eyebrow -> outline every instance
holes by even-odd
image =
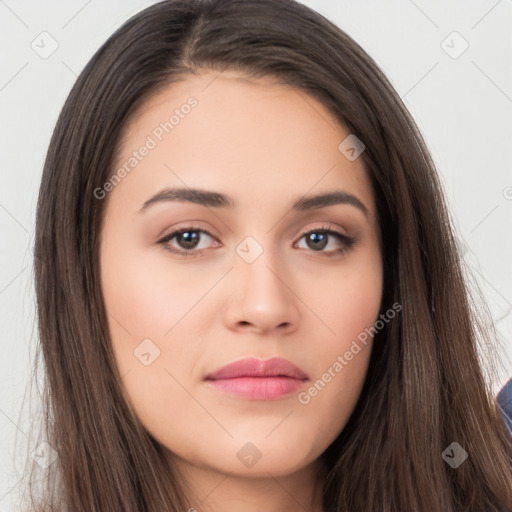
[[[235,208],[236,204],[232,197],[217,192],[188,188],[167,188],[158,192],[150,198],[146,200],[140,210],[142,212],[152,205],[158,203],[168,201],[189,202],[212,208]],[[325,207],[338,204],[345,204],[353,206],[357,208],[363,212],[366,217],[369,213],[368,208],[354,195],[342,190],[335,190],[314,195],[301,197],[293,203],[292,209],[298,211],[306,211]]]

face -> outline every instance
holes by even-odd
[[[350,135],[317,100],[292,88],[264,79],[249,81],[227,72],[220,75],[205,73],[174,84],[148,101],[126,128],[112,178],[94,195],[107,202],[100,247],[101,282],[113,347],[127,402],[150,434],[183,464],[242,475],[286,475],[312,464],[343,429],[359,397],[366,374],[371,348],[371,337],[360,336],[378,320],[382,291],[382,262],[373,190],[361,159],[339,149],[339,145]],[[254,359],[225,371],[218,374],[220,368],[247,358]]]

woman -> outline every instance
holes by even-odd
[[[439,179],[422,138],[401,100],[373,60],[339,28],[308,8],[288,0],[172,0],[149,7],[124,24],[94,56],[79,77],[61,113],[49,149],[41,183],[36,226],[36,284],[40,338],[47,376],[47,437],[60,457],[48,470],[47,510],[97,511],[228,510],[389,511],[512,511],[512,447],[478,358],[478,343],[490,338],[474,317]]]

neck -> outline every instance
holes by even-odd
[[[319,461],[315,461],[305,467],[284,476],[274,476],[267,472],[263,475],[255,477],[220,472],[211,468],[194,466],[187,462],[173,455],[172,460],[173,465],[189,484],[192,498],[188,499],[190,507],[187,512],[258,512],[295,512],[299,511],[310,512],[322,512],[322,489],[323,473]]]

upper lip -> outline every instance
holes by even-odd
[[[307,380],[308,376],[298,367],[286,359],[275,357],[267,360],[262,360],[255,358],[246,358],[235,361],[206,376],[205,380],[214,380],[235,378],[242,377],[274,377],[281,376],[303,380]]]

